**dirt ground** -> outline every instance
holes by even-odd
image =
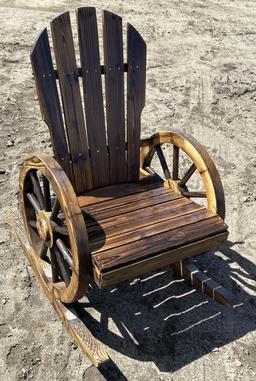
[[[0,380],[96,380],[89,361],[71,340],[38,286],[31,270],[7,222],[6,212],[17,203],[19,167],[24,154],[35,151],[51,151],[47,129],[41,121],[29,60],[29,52],[38,33],[55,15],[70,9],[74,20],[76,6],[97,6],[99,18],[103,8],[123,16],[124,24],[131,21],[144,37],[148,45],[147,100],[143,115],[143,135],[147,136],[155,131],[179,128],[191,133],[203,143],[212,155],[221,174],[225,190],[227,207],[227,221],[230,231],[229,241],[214,253],[208,253],[197,260],[200,267],[227,288],[235,293],[241,303],[233,309],[220,306],[165,270],[102,291],[92,290],[89,297],[89,311],[95,320],[94,333],[104,344],[117,368],[106,375],[107,379],[149,380],[256,380],[256,244],[255,240],[256,186],[256,2],[241,0],[177,0],[103,1],[19,0],[0,0],[0,158],[1,213],[0,228]]]

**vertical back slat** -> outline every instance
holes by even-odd
[[[39,36],[34,46],[30,56],[40,107],[43,121],[48,125],[50,133],[53,151],[55,157],[64,170],[73,184],[73,176],[70,161],[70,157],[68,149],[68,145],[66,140],[64,127],[60,103],[57,88],[55,76],[50,49],[47,31],[46,27]]]
[[[67,12],[54,19],[51,23],[52,34],[56,60],[61,92],[66,125],[67,134],[69,142],[70,151],[73,164],[73,169],[76,186],[76,191],[80,193],[93,187],[90,160],[82,106],[77,67],[69,13]]]
[[[86,120],[89,143],[94,186],[97,187],[110,184],[109,163],[107,148],[104,114],[102,90],[100,62],[99,53],[98,34],[96,15],[95,8],[89,7],[84,8],[79,8],[77,13],[78,29],[81,64],[83,75],[83,80],[84,96]]]
[[[132,25],[128,24],[127,37],[127,61],[128,65],[127,84],[127,150],[128,172],[128,181],[137,181],[139,177],[140,148],[141,114],[143,108],[145,104],[145,91],[146,69],[146,46],[145,42],[140,35]]]
[[[111,183],[119,183],[127,181],[126,151],[125,142],[125,128],[124,105],[124,74],[123,51],[122,24],[122,18],[108,11],[104,11],[103,16],[104,61],[105,69],[105,83],[106,103],[107,125],[109,152],[110,174],[110,179]]]

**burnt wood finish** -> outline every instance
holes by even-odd
[[[96,13],[95,8],[87,7],[89,8],[78,8],[77,17],[81,65],[83,72],[83,80],[84,102],[87,128],[90,150],[93,179],[93,183],[94,187],[104,186],[110,184],[109,165],[106,138],[103,102],[101,76],[98,36]]]
[[[141,113],[145,104],[145,92],[146,70],[146,46],[145,42],[141,36],[131,24],[128,24],[127,39],[127,61],[128,65],[127,84],[127,145],[128,143],[127,151],[128,173],[128,181],[138,181],[139,177],[140,146]]]
[[[91,261],[86,228],[83,216],[80,208],[73,188],[65,173],[57,162],[51,156],[42,153],[38,153],[27,158],[23,163],[20,174],[20,202],[23,219],[28,239],[35,255],[32,260],[47,262],[47,251],[49,248],[52,268],[52,281],[46,285],[51,291],[55,297],[66,303],[72,302],[82,297],[88,288],[88,281],[91,265]],[[41,194],[42,190],[36,193],[34,190],[39,188],[40,184],[35,175],[31,176],[34,180],[34,186],[29,173],[33,173],[39,170],[49,183],[54,194],[52,200],[55,200],[50,211],[45,210],[44,198],[41,206],[37,199],[37,193],[41,197],[46,196]],[[72,268],[69,268],[70,263],[66,260],[67,253],[70,253],[72,257]],[[62,213],[65,224],[64,227],[59,217]],[[61,245],[57,244],[61,234],[63,238]]]
[[[40,283],[46,296],[49,300],[65,327],[70,336],[74,339],[95,366],[97,367],[105,363],[109,358],[107,352],[103,346],[92,334],[79,318],[73,304],[70,305],[64,304],[56,298],[49,286],[52,280],[48,275],[51,271],[48,264],[41,260],[37,261],[37,255],[31,246],[27,238],[27,235],[20,215],[17,209],[12,209],[9,214],[9,220],[11,225],[14,229],[17,237],[32,267],[38,282]]]
[[[175,271],[179,273],[180,276],[184,278],[191,283],[194,287],[200,291],[209,295],[212,299],[217,301],[222,304],[228,306],[233,306],[239,303],[236,297],[222,286],[216,282],[211,278],[199,270],[195,265],[191,259],[181,261],[174,264],[173,267]]]
[[[125,127],[124,104],[124,84],[123,49],[122,26],[122,18],[108,11],[104,11],[103,24],[104,57],[105,71],[105,82],[106,104],[107,127],[109,151],[110,173],[110,183],[121,183],[127,181],[126,151],[125,142]]]
[[[72,303],[83,297],[89,286],[89,278],[93,277],[99,287],[110,285],[168,265],[172,266],[195,286],[222,303],[231,304],[232,296],[223,288],[196,269],[193,263],[184,260],[218,246],[227,239],[228,233],[224,220],[225,212],[224,194],[218,171],[204,147],[189,135],[176,130],[154,134],[151,138],[140,141],[141,115],[145,102],[146,60],[146,44],[134,27],[128,24],[127,35],[127,63],[123,63],[122,18],[106,10],[103,15],[103,37],[104,65],[100,64],[98,33],[95,7],[78,8],[77,17],[79,48],[81,67],[77,67],[75,51],[69,13],[64,13],[52,20],[51,27],[57,69],[53,65],[46,28],[40,35],[30,55],[43,119],[49,127],[55,158],[43,153],[34,154],[25,159],[21,168],[19,184],[20,190],[20,202],[23,224],[16,212],[12,213],[11,223],[41,285],[69,332],[96,366],[107,361],[108,355],[75,313],[74,304],[68,309],[63,303]],[[204,189],[189,190],[187,182],[197,171],[203,180]],[[180,178],[180,152],[184,152],[192,161],[184,176]],[[161,146],[166,143],[173,145],[172,167],[170,172]],[[157,153],[165,178],[160,177],[151,165],[152,159]],[[127,72],[127,96],[124,100],[124,72]],[[207,207],[196,203],[194,199],[207,199]],[[61,107],[56,80],[59,84],[62,103]],[[105,75],[105,93],[103,88],[101,75]],[[107,126],[105,126],[104,104],[106,106],[106,116]],[[83,88],[83,100],[80,91],[80,84]],[[127,117],[125,122],[125,100]]]
[[[227,229],[220,217],[216,216],[212,217],[208,216],[210,218],[203,220],[203,219],[191,224],[186,224],[186,217],[184,217],[182,228],[174,227],[172,231],[168,231],[145,238],[140,239],[137,241],[128,243],[119,247],[93,254],[93,262],[103,272],[137,261],[141,260],[165,251],[180,247],[198,240],[206,238],[213,235],[225,232]]]
[[[70,157],[66,140],[61,108],[58,93],[53,66],[48,36],[46,27],[38,37],[35,43],[30,56],[37,92],[42,118],[47,125],[50,133],[53,151],[56,159],[60,164],[73,184],[74,184],[74,180],[70,162]]]
[[[172,250],[165,251],[162,253],[157,254],[152,257],[144,259],[140,261],[129,264],[126,264],[120,268],[115,269],[107,272],[99,272],[98,268],[94,266],[93,270],[94,272],[94,278],[99,287],[105,287],[128,279],[132,279],[140,275],[154,270],[171,264],[186,258],[195,256],[208,250],[213,249],[219,246],[227,239],[228,233],[224,233],[218,234]]]
[[[84,121],[81,98],[78,76],[75,54],[74,46],[69,13],[66,12],[52,20],[51,24],[52,36],[58,73],[66,125],[66,129],[69,143],[74,175],[75,187],[78,194],[84,191],[93,187],[90,161],[87,143],[87,138]]]
[[[142,168],[147,168],[150,164],[153,158],[155,152],[158,147],[166,143],[173,144],[173,170],[172,179],[168,179],[169,175],[167,172],[166,180],[164,181],[164,185],[178,194],[193,198],[207,198],[208,210],[219,215],[224,219],[225,217],[225,200],[224,193],[220,177],[213,161],[204,147],[200,144],[191,136],[183,131],[174,130],[169,132],[162,132],[154,134],[150,139],[146,139],[141,142],[141,147],[140,164]],[[179,177],[179,151],[183,151],[193,162],[181,180]],[[204,186],[204,190],[192,191],[190,192],[186,185],[188,181],[197,170],[202,179]],[[165,164],[160,154],[160,162],[165,173]]]

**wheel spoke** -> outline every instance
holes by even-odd
[[[162,182],[164,182],[164,179],[156,172],[155,171],[152,167],[148,166],[146,168],[145,166],[145,170],[151,175],[154,176],[160,180]]]
[[[65,261],[62,255],[58,249],[56,245],[54,245],[52,249],[54,252],[56,256],[57,261],[60,271],[62,277],[66,285],[67,287],[70,281],[70,277],[69,270]]]
[[[44,243],[43,241],[42,245],[41,250],[40,248],[39,254],[38,254],[41,259],[45,258],[48,250],[48,248]]]
[[[50,251],[50,257],[52,272],[52,280],[54,283],[58,282],[59,278],[59,266],[57,260],[55,251],[51,248]]]
[[[37,229],[37,222],[34,220],[29,220],[28,222],[30,226]]]
[[[193,163],[185,174],[179,182],[178,185],[181,187],[183,187],[188,181],[196,170],[196,167],[194,163]]]
[[[157,153],[163,170],[166,180],[167,180],[171,179],[171,175],[165,159],[164,154],[160,145],[157,145],[156,148]]]
[[[48,212],[52,211],[51,210],[51,205],[50,192],[50,188],[48,179],[43,175],[42,178],[43,184],[44,198],[44,202],[45,210]]]
[[[56,198],[54,202],[52,210],[50,219],[53,220],[55,220],[57,217],[59,213],[61,207],[59,201],[57,197]]]
[[[61,252],[66,261],[71,268],[73,267],[72,255],[70,251],[65,244],[61,239],[57,239],[56,242],[56,244],[58,248]]]
[[[42,191],[38,178],[37,173],[35,171],[31,171],[33,172],[30,172],[30,177],[33,185],[33,189],[38,201],[41,208],[42,210],[44,207],[44,199]]]
[[[32,206],[36,213],[39,213],[41,209],[41,207],[39,203],[33,193],[28,193],[26,194]]]
[[[178,172],[179,166],[179,147],[178,147],[174,145],[173,148],[173,172],[172,176],[173,180],[178,180],[179,170]]]
[[[186,197],[197,198],[206,198],[207,196],[206,197],[206,192],[204,191],[186,191],[182,192],[182,195]]]
[[[58,233],[64,235],[68,236],[68,230],[66,226],[64,225],[60,225],[56,223],[53,221],[52,220],[51,224],[53,231]]]

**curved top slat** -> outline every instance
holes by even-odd
[[[51,21],[52,36],[58,73],[63,104],[63,108],[66,124],[66,128],[70,149],[71,156],[73,164],[73,169],[77,193],[81,193],[93,187],[89,152],[87,142],[87,137],[84,120],[77,68],[69,12],[65,12]]]
[[[139,178],[139,168],[140,146],[141,117],[141,113],[145,103],[146,64],[146,44],[142,37],[132,25],[128,23],[127,36],[127,61],[128,65],[127,86],[127,141],[128,181],[137,181]]]
[[[90,152],[94,186],[97,187],[110,184],[109,169],[109,161],[107,149],[105,126],[102,91],[101,74],[99,51],[97,23],[95,8],[89,7],[79,8],[77,14],[77,19],[81,65],[83,73],[83,80],[84,102]]]
[[[56,83],[55,76],[50,49],[47,29],[45,28],[38,37],[32,50],[30,57],[35,81],[42,117],[49,129],[52,143],[53,151],[56,159],[64,169],[73,184],[73,177],[70,162],[70,157],[68,149],[68,145],[65,137],[65,133],[61,109]]]

